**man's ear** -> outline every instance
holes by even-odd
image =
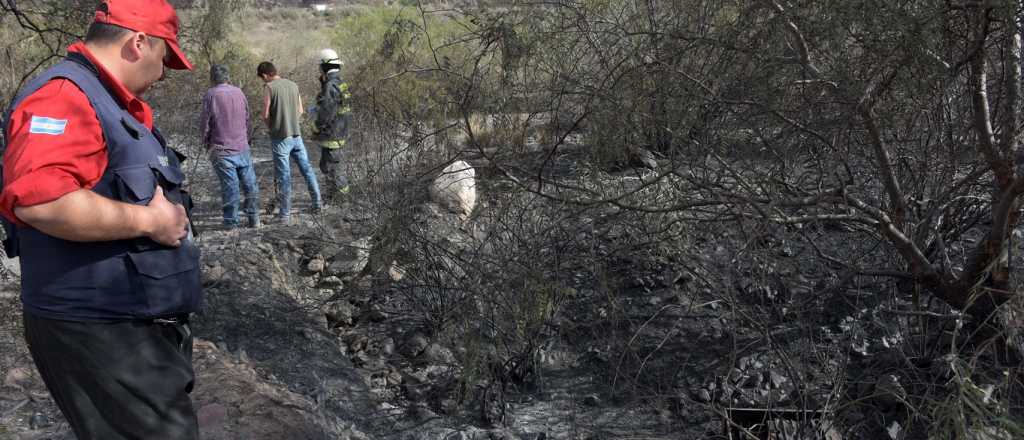
[[[142,32],[133,32],[125,42],[123,46],[125,53],[132,62],[142,58],[143,54],[143,46],[147,44],[148,36]]]

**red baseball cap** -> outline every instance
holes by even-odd
[[[168,68],[182,70],[191,70],[192,66],[180,48],[177,38],[179,26],[179,21],[173,6],[164,0],[104,0],[98,7],[95,14],[95,22],[115,25],[163,39],[172,53],[171,57],[165,59],[165,64]]]

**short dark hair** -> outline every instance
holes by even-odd
[[[210,78],[212,83],[217,84],[223,84],[229,82],[229,72],[226,66],[219,64],[212,64],[210,71]]]
[[[118,42],[122,38],[133,31],[129,29],[108,23],[93,22],[88,29],[84,41],[96,44],[109,44]]]
[[[263,75],[272,76],[277,75],[277,70],[273,63],[268,61],[264,61],[259,64],[257,68],[257,74],[261,76]]]

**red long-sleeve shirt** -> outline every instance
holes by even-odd
[[[14,215],[14,208],[35,205],[50,202],[79,189],[91,189],[100,180],[107,166],[107,152],[100,122],[86,95],[71,81],[58,78],[50,81],[22,101],[11,114],[6,149],[3,159],[3,190],[0,194],[0,215],[17,224],[24,224]],[[81,54],[90,60],[99,72],[99,78],[112,92],[116,100],[134,117],[152,130],[153,118],[150,106],[130,92],[99,63],[81,41],[68,47],[67,51]],[[30,130],[33,116],[67,121],[61,134],[40,133]]]

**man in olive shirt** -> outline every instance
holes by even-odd
[[[262,117],[268,128],[275,162],[275,179],[278,190],[278,200],[279,212],[276,219],[283,223],[290,223],[291,176],[290,158],[294,158],[298,167],[306,182],[310,195],[312,212],[318,212],[321,208],[321,196],[316,176],[309,162],[307,152],[301,136],[300,125],[300,118],[303,113],[302,103],[298,87],[294,82],[280,77],[275,66],[270,62],[264,61],[257,66],[257,74],[265,83],[264,107]]]

